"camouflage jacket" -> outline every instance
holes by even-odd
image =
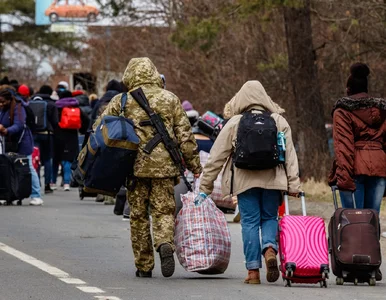
[[[195,139],[192,132],[188,117],[182,107],[179,98],[172,93],[162,88],[162,80],[156,68],[149,58],[133,58],[129,63],[123,77],[124,84],[131,90],[141,87],[143,90],[149,102],[150,106],[162,119],[170,135],[177,143],[183,156],[185,162],[189,170],[196,174],[202,172]],[[146,154],[143,150],[147,144],[154,136],[156,132],[152,126],[140,126],[140,122],[149,120],[148,116],[128,92],[128,100],[124,112],[125,117],[133,120],[136,132],[141,141],[138,155],[134,169],[134,173],[136,177],[145,178],[167,178],[179,176],[179,171],[162,143],[158,144],[154,149],[151,154]],[[114,97],[94,125],[94,130],[98,125],[102,116],[109,115],[119,116],[121,107],[120,103],[122,94],[120,94]]]

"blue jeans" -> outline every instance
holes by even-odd
[[[71,178],[71,171],[72,173],[71,167],[72,163],[68,161],[61,161],[63,177],[63,184],[70,184]],[[59,165],[55,166],[54,164],[52,177],[53,179],[53,183],[56,184],[57,180]]]
[[[44,166],[45,185],[49,185],[51,182],[52,165],[53,143],[53,138],[51,135],[43,134],[36,134],[34,137],[34,143],[36,147],[39,147],[40,153],[40,157],[43,168]]]
[[[361,175],[355,177],[355,181],[356,187],[355,195],[356,207],[359,209],[373,209],[380,212],[381,203],[383,196],[385,190],[386,178],[380,177],[373,177]],[[343,208],[353,208],[352,193],[349,191],[340,191],[340,195]]]
[[[33,166],[32,157],[32,155],[28,155],[29,165],[31,174],[32,184],[32,192],[30,196],[32,198],[41,198],[40,181],[36,171]]]
[[[281,202],[281,192],[276,190],[269,190],[258,188],[254,188],[238,195],[238,203],[241,217],[242,235],[244,252],[246,263],[246,267],[248,270],[257,269],[262,267],[262,248],[264,253],[266,249],[271,246],[277,253],[277,245],[276,238],[278,226],[278,209]],[[262,243],[260,243],[260,227],[261,229],[261,233]]]

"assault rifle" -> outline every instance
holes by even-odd
[[[130,92],[131,95],[145,112],[146,112],[150,119],[151,120],[140,122],[140,126],[153,126],[156,130],[156,135],[149,142],[145,147],[144,150],[145,153],[150,154],[159,143],[162,142],[169,153],[174,163],[178,166],[180,174],[183,180],[189,191],[192,191],[192,185],[190,184],[185,176],[186,167],[184,166],[180,151],[178,146],[175,142],[170,136],[160,116],[155,113],[151,108],[142,88],[139,88]]]

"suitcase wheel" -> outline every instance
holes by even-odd
[[[284,279],[284,286],[287,287],[291,287],[292,285],[292,281],[288,279]]]
[[[344,283],[344,279],[341,277],[337,277],[336,280],[336,284],[339,285],[343,285]]]

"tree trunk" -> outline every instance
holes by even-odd
[[[297,139],[297,146],[300,169],[302,179],[314,177],[317,181],[326,178],[329,167],[327,135],[325,125],[323,106],[318,78],[315,53],[313,47],[310,7],[310,0],[303,0],[304,5],[295,8],[289,7],[284,7],[284,17],[288,52],[289,72],[295,98],[295,102],[297,121],[295,135]]]

